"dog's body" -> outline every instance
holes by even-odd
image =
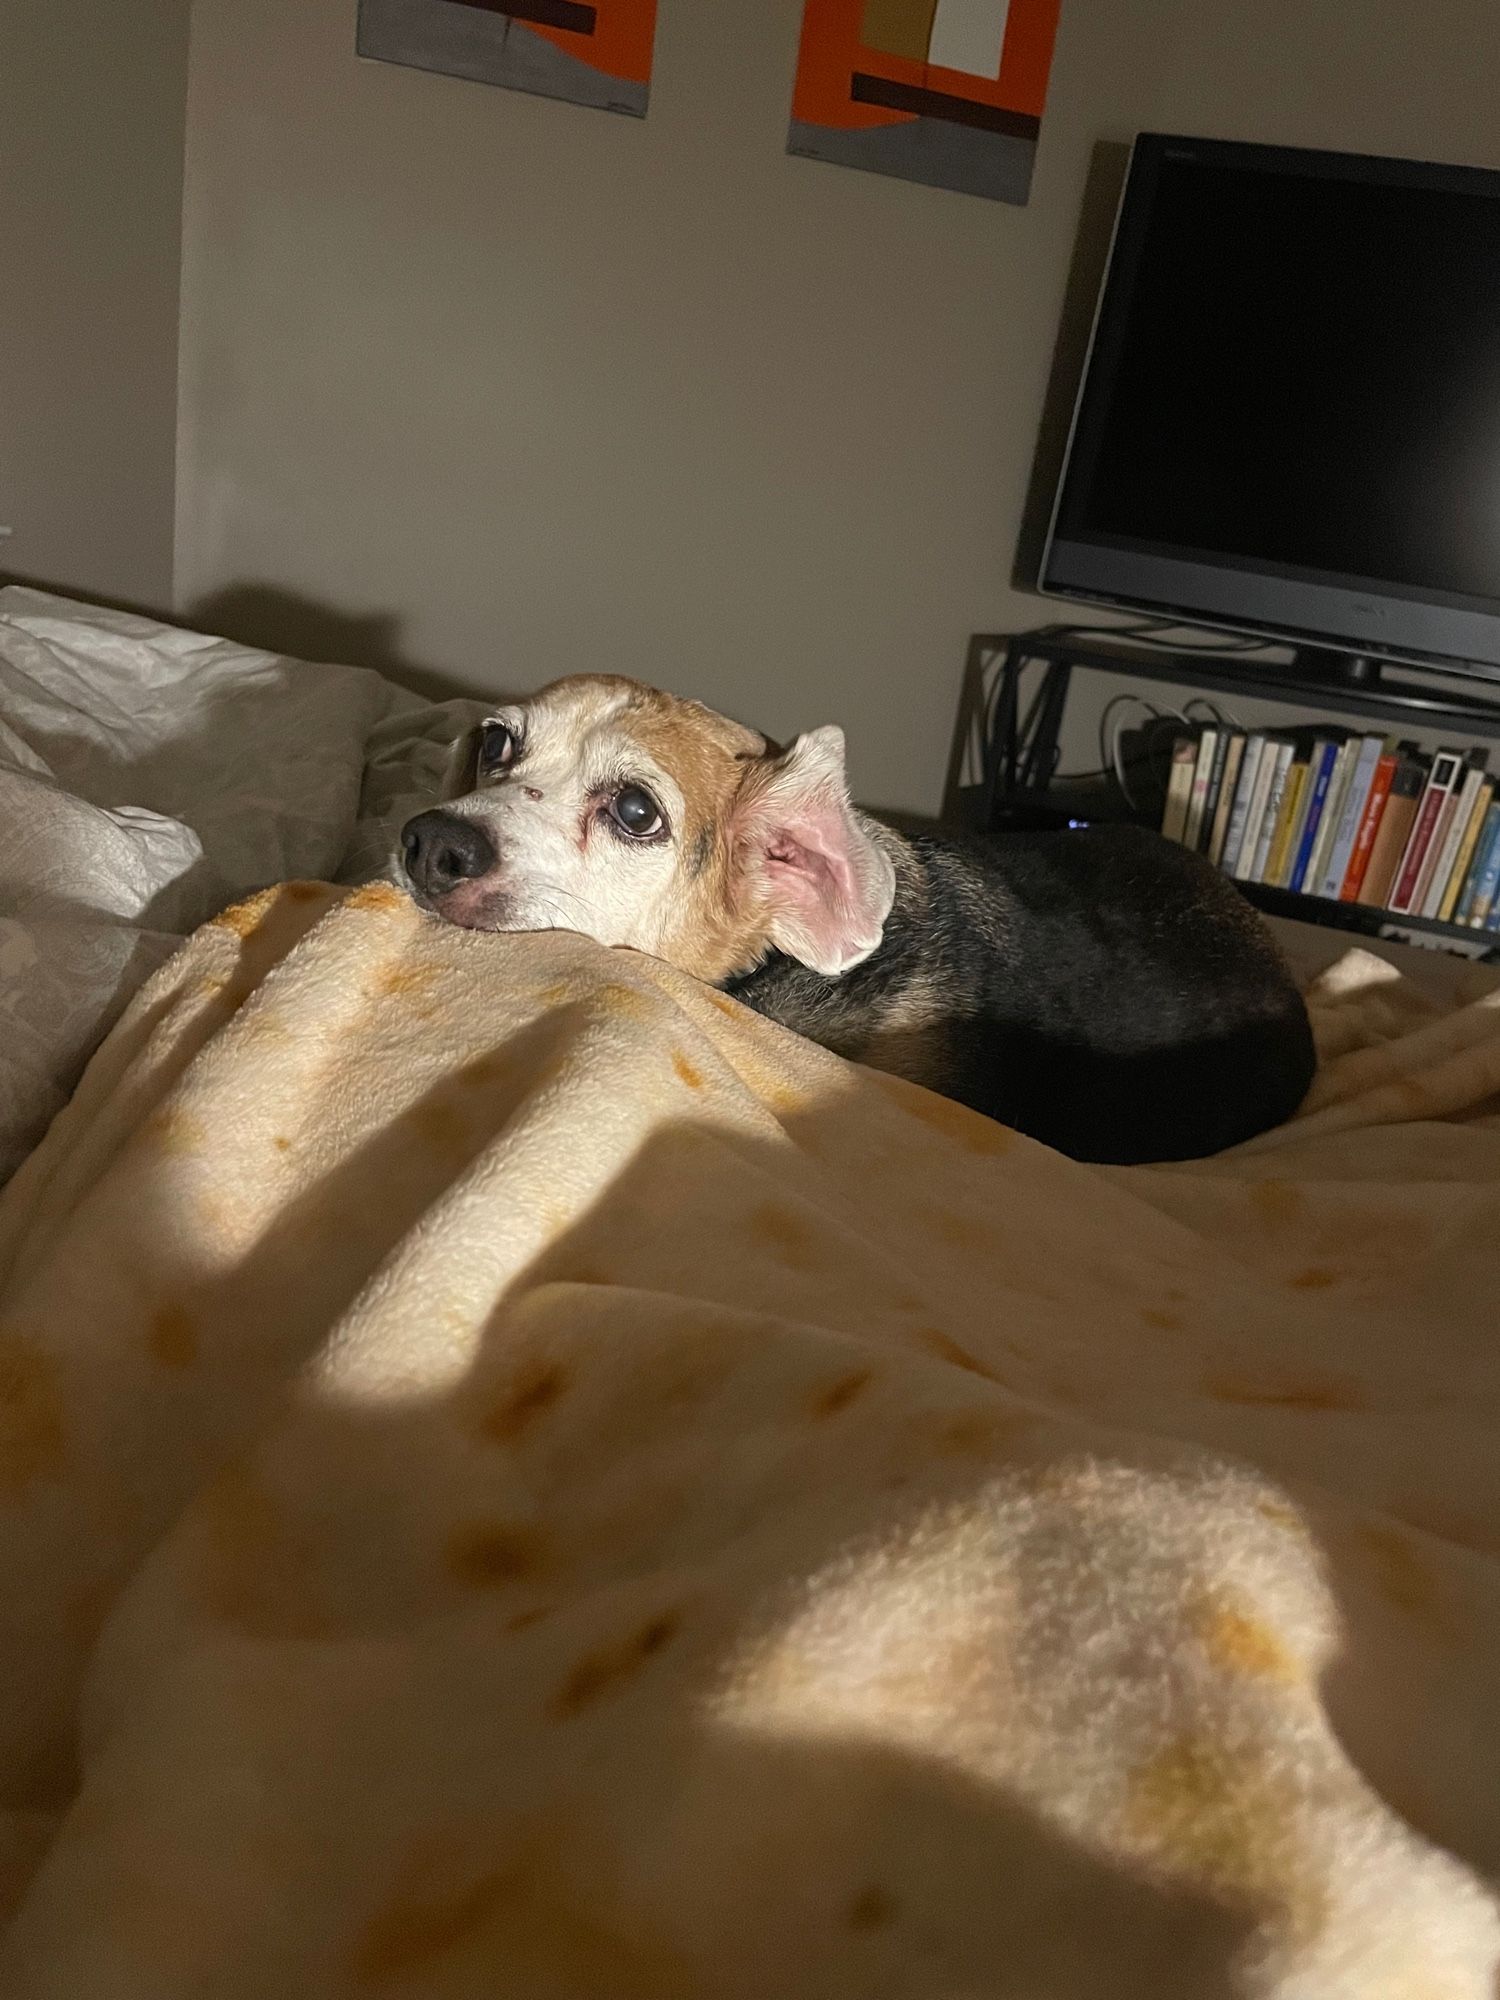
[[[1291,1115],[1310,1083],[1315,1058],[1305,1008],[1262,923],[1206,860],[1136,828],[1011,835],[969,842],[903,836],[848,803],[840,731],[819,729],[785,750],[713,711],[610,676],[580,676],[558,683],[486,724],[475,790],[403,829],[404,871],[419,903],[449,920],[480,931],[567,928],[667,959],[829,1048],[949,1094],[1078,1158],[1116,1162],[1199,1157],[1249,1137]]]
[[[1016,833],[971,842],[878,832],[896,868],[896,894],[879,948],[840,978],[828,979],[778,952],[726,987],[752,1007],[836,1051],[937,1090],[1075,1157],[1103,1162],[1197,1158],[1224,1149],[1292,1115],[1310,1083],[1315,1059],[1305,1009],[1263,926],[1241,897],[1200,857],[1132,826],[1061,833]]]

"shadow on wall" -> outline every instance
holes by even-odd
[[[1048,527],[1070,435],[1073,411],[1086,362],[1097,301],[1111,247],[1115,218],[1130,158],[1129,146],[1108,140],[1095,146],[1086,184],[1018,537],[1011,582],[1018,591],[1036,592]],[[945,778],[941,816],[944,824],[959,831],[979,831],[980,796],[965,775],[970,744],[987,734],[989,719],[984,655],[976,634],[968,651]]]
[[[181,616],[190,626],[252,646],[296,658],[368,668],[436,702],[474,696],[477,691],[411,660],[400,643],[401,618],[391,611],[351,612],[338,610],[301,595],[264,583],[233,584],[193,601]]]
[[[399,644],[400,619],[392,612],[348,613],[267,584],[236,584],[200,598],[179,612],[134,600],[98,593],[64,580],[0,569],[0,587],[15,586],[37,590],[79,603],[151,619],[161,624],[204,633],[302,660],[368,668],[431,700],[474,699],[476,689],[410,660]],[[497,700],[510,691],[494,691]]]

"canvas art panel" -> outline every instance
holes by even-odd
[[[806,0],[788,146],[791,153],[932,185],[1024,205],[1029,192],[1061,0]]]
[[[359,55],[640,117],[646,114],[649,98],[657,0],[508,0],[504,6],[497,0],[360,0],[357,35]]]

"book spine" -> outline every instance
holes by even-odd
[[[1161,828],[1164,837],[1180,844],[1183,836],[1190,799],[1192,778],[1196,757],[1195,741],[1189,736],[1179,736],[1174,741],[1170,771]]]
[[[1219,732],[1211,727],[1203,730],[1199,736],[1188,812],[1181,842],[1189,848],[1197,849],[1200,841],[1210,776],[1216,751]]]
[[[1306,757],[1302,761],[1303,777],[1299,789],[1295,812],[1289,831],[1284,873],[1281,886],[1290,889],[1297,860],[1300,853],[1311,806],[1316,774],[1318,744],[1315,740]]]
[[[1250,804],[1256,787],[1267,740],[1263,733],[1255,732],[1248,737],[1243,755],[1221,863],[1227,873],[1235,875],[1242,857]]]
[[[1500,801],[1490,807],[1481,841],[1482,856],[1475,886],[1474,899],[1467,920],[1471,927],[1483,927],[1495,904],[1500,887]]]
[[[1335,834],[1319,885],[1317,893],[1326,898],[1338,900],[1369,793],[1377,763],[1384,747],[1384,739],[1367,735],[1358,745]]]
[[[1393,752],[1381,756],[1377,763],[1340,894],[1340,900],[1353,902],[1358,899],[1369,865],[1378,829],[1399,761]]]
[[[1340,822],[1354,761],[1358,753],[1358,738],[1351,738],[1339,747],[1334,763],[1334,776],[1328,780],[1328,793],[1318,825],[1318,836],[1312,845],[1312,853],[1302,887],[1308,896],[1318,896],[1322,879]]]
[[[1299,805],[1304,792],[1308,768],[1307,761],[1294,757],[1288,769],[1280,809],[1268,859],[1265,880],[1270,886],[1285,887],[1289,876],[1292,840],[1298,817]]]
[[[1471,782],[1466,785],[1456,824],[1456,844],[1445,878],[1435,897],[1434,914],[1439,921],[1452,921],[1461,891],[1470,872],[1479,833],[1495,788],[1477,767],[1471,774]]]
[[[1364,906],[1387,907],[1401,863],[1410,839],[1421,795],[1425,790],[1427,765],[1418,758],[1399,759],[1390,795],[1380,823],[1366,876],[1358,900]]]
[[[1426,787],[1420,799],[1410,838],[1398,869],[1394,888],[1388,907],[1395,913],[1409,913],[1420,875],[1443,806],[1454,782],[1458,760],[1449,753],[1439,753],[1433,763]]]
[[[1253,856],[1255,831],[1258,826],[1258,813],[1263,808],[1276,746],[1269,737],[1262,735],[1258,739],[1252,737],[1246,751],[1240,786],[1242,798],[1236,801],[1229,840],[1226,844],[1226,867],[1235,878],[1243,880]]]
[[[1442,874],[1441,862],[1448,855],[1451,864],[1451,852],[1461,797],[1457,790],[1450,790],[1443,801],[1428,849],[1418,874],[1417,885],[1411,899],[1410,914],[1426,917],[1432,914],[1431,907],[1435,893],[1440,895],[1439,878]]]
[[[1320,738],[1314,745],[1315,763],[1310,781],[1313,787],[1309,808],[1304,824],[1301,841],[1289,880],[1289,886],[1295,891],[1301,891],[1305,883],[1318,830],[1325,807],[1338,747],[1329,741]]]
[[[1487,800],[1468,869],[1451,918],[1455,924],[1468,927],[1474,915],[1488,858],[1489,840],[1494,822],[1494,809],[1493,786]]]
[[[1209,859],[1216,865],[1222,864],[1247,739],[1244,731],[1232,731],[1230,738],[1209,849]]]
[[[1214,754],[1207,785],[1197,847],[1200,852],[1207,853],[1211,844],[1217,808],[1225,773],[1231,733],[1228,729],[1221,727],[1217,730]]]
[[[1254,871],[1248,879],[1258,883],[1264,882],[1267,863],[1294,748],[1290,742],[1283,742],[1278,746],[1261,821],[1261,828],[1252,865]]]

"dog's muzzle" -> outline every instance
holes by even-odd
[[[498,851],[490,835],[475,821],[441,810],[428,810],[408,821],[401,832],[401,847],[404,871],[416,894],[434,904],[467,881],[482,877],[498,864]]]

